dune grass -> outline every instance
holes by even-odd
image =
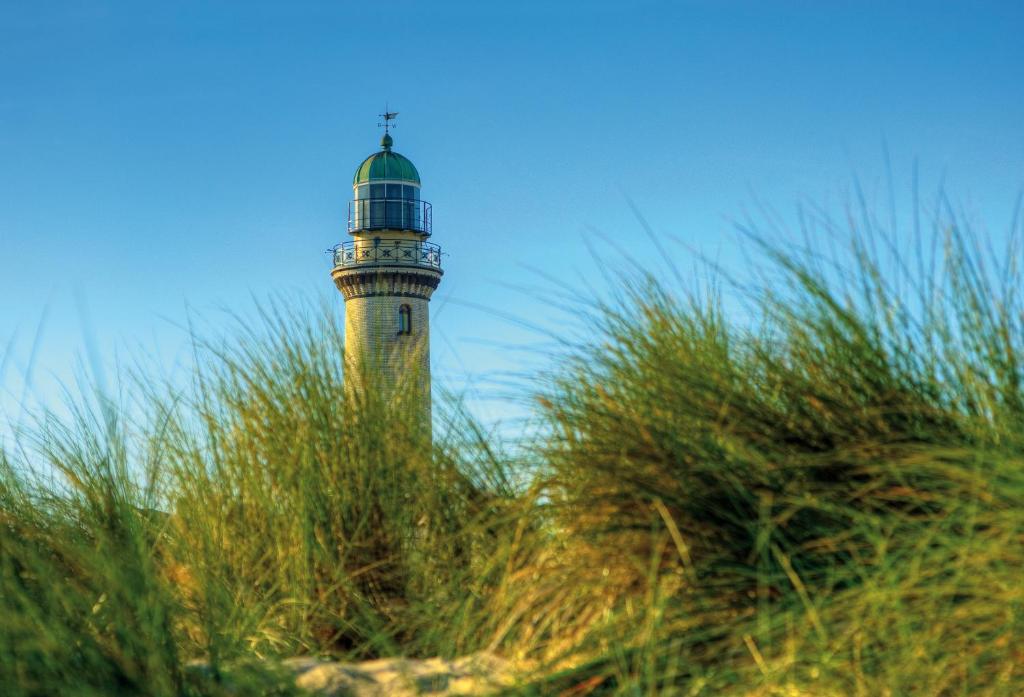
[[[146,418],[136,424],[103,398],[80,408],[71,423],[42,422],[24,452],[0,454],[0,681],[8,695],[191,694],[290,694],[272,659],[303,654],[357,658],[497,653],[522,668],[518,694],[843,695],[1016,695],[1024,691],[1024,396],[1019,358],[1024,348],[1016,248],[991,267],[954,214],[940,216],[918,259],[873,252],[897,241],[855,224],[845,262],[749,236],[763,256],[761,281],[726,286],[746,303],[743,321],[718,297],[682,293],[643,273],[621,279],[613,301],[588,305],[589,337],[530,387],[541,429],[512,454],[496,448],[479,424],[452,404],[438,406],[433,445],[426,441],[400,400],[344,390],[337,317],[273,305],[226,337],[198,340],[194,385],[183,393],[139,381],[134,393]]]

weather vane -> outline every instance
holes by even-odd
[[[390,122],[396,119],[398,115],[398,112],[392,112],[388,111],[387,103],[385,112],[378,115],[383,119],[383,123],[378,122],[378,127],[385,127],[385,134],[388,134],[390,127],[397,127],[390,125]]]

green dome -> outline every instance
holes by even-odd
[[[366,158],[357,169],[353,181],[354,186],[364,183],[380,180],[397,180],[413,182],[420,185],[420,179],[417,169],[409,159],[397,153],[391,151],[392,138],[387,133],[382,140],[382,150]]]

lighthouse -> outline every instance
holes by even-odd
[[[431,411],[428,302],[443,276],[440,247],[428,241],[432,233],[432,206],[422,198],[419,172],[409,159],[394,151],[390,125],[397,113],[386,112],[383,116],[384,133],[379,150],[365,159],[357,168],[353,180],[353,196],[348,206],[348,233],[352,239],[333,248],[332,280],[345,299],[345,389],[355,393],[369,389],[379,390],[384,399],[417,419],[429,435]]]

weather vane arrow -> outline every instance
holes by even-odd
[[[378,115],[383,119],[383,123],[379,122],[377,127],[384,127],[386,135],[389,131],[390,127],[397,127],[390,124],[398,117],[398,111],[392,112],[388,111],[387,104],[386,106],[385,112]]]

